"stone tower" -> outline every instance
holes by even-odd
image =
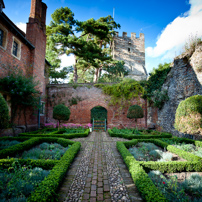
[[[129,75],[127,76],[136,80],[142,80],[147,78],[147,72],[145,66],[145,43],[144,34],[140,33],[140,38],[136,37],[136,33],[131,33],[131,37],[128,37],[126,32],[123,32],[123,33],[122,37],[119,36],[117,31],[112,44],[112,53],[113,59],[118,60],[122,60],[125,62],[125,66],[128,71],[129,69]]]

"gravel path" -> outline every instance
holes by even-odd
[[[129,141],[121,138],[111,138],[107,133],[103,132],[93,132],[86,138],[81,138],[73,139],[73,141],[80,141],[82,145],[79,153],[67,173],[58,193],[59,195],[59,202],[71,202],[76,201],[89,202],[103,201],[107,202],[111,201],[114,202],[123,201],[127,202],[132,201],[143,201],[140,196],[124,163],[119,153],[116,148],[116,141]]]

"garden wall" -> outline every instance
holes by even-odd
[[[160,110],[153,108],[148,108],[148,125],[153,124],[151,123],[156,123],[158,127],[177,136],[190,136],[187,134],[183,134],[175,130],[174,127],[175,116],[176,110],[180,102],[191,96],[199,94],[202,95],[202,85],[201,87],[202,81],[202,44],[197,46],[194,52],[189,51],[179,56],[174,59],[173,67],[172,67],[162,88],[168,91],[169,100],[165,103],[162,109]]]
[[[91,109],[97,106],[103,106],[107,111],[107,122],[109,128],[114,127],[121,127],[119,128],[128,127],[135,127],[135,121],[127,118],[127,113],[128,107],[124,106],[122,111],[119,106],[109,106],[107,100],[111,97],[103,94],[101,89],[94,87],[93,84],[76,84],[78,85],[72,84],[56,84],[58,85],[50,84],[47,89],[48,93],[48,97],[46,119],[48,123],[57,121],[52,118],[53,111],[53,107],[58,104],[64,104],[70,108],[71,114],[68,123],[78,123],[83,124],[90,123],[91,117]],[[145,100],[141,99],[134,99],[131,105],[136,104],[142,105],[145,113],[145,117],[138,120],[138,127],[144,128],[147,127],[147,108]]]

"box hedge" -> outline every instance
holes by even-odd
[[[131,140],[134,139],[144,139],[159,138],[171,138],[172,136],[172,134],[165,132],[161,132],[161,134],[159,135],[136,135],[126,134],[122,133],[124,134],[115,133],[110,129],[108,129],[108,132],[111,137],[116,137],[123,138]]]
[[[121,155],[124,161],[128,168],[134,182],[143,198],[147,201],[151,202],[164,201],[168,201],[165,197],[157,188],[153,183],[149,177],[147,173],[151,170],[158,170],[163,173],[167,173],[187,171],[202,171],[202,158],[201,158],[190,153],[179,149],[162,141],[159,139],[134,139],[127,142],[117,142],[117,148]],[[150,161],[146,162],[142,161],[137,161],[128,150],[127,148],[135,145],[139,142],[144,142],[151,142],[163,148],[165,148],[169,151],[178,155],[183,158],[187,160],[186,162],[158,162]],[[191,143],[193,143],[198,146],[202,146],[202,142],[199,141],[189,140],[185,138],[182,138],[178,141],[185,141]]]

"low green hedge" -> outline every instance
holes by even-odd
[[[57,197],[56,191],[61,183],[63,178],[72,162],[78,152],[80,148],[81,144],[80,142],[76,142],[71,146],[63,156],[59,162],[53,168],[48,176],[40,184],[27,200],[29,202],[34,202],[51,201],[55,201]]]
[[[78,133],[64,134],[60,134],[63,133],[63,130],[56,131],[49,133],[45,134],[41,134],[25,133],[21,133],[17,136],[24,137],[51,137],[64,138],[69,139],[76,138],[87,137],[89,134],[90,130],[89,129],[85,129],[87,130],[83,133]]]
[[[140,164],[144,169],[147,173],[152,170],[158,170],[163,173],[167,173],[182,172],[189,172],[193,171],[200,172],[202,171],[202,162],[200,161],[195,161],[189,162],[191,161],[177,162],[151,162],[153,161],[145,162],[141,161]]]
[[[123,142],[117,142],[117,148],[119,151],[124,161],[128,168],[132,178],[140,193],[145,200],[149,202],[163,202],[167,201],[165,197],[163,195],[157,188],[153,183],[151,179],[149,178],[147,174],[139,163],[139,162],[134,159],[134,158],[130,153],[125,146]]]
[[[117,147],[124,161],[127,166],[132,177],[134,182],[143,198],[147,201],[167,201],[166,199],[153,183],[146,173],[152,170],[158,170],[164,173],[166,172],[170,173],[174,172],[191,171],[202,171],[202,158],[194,155],[188,152],[181,150],[158,139],[134,139],[127,142],[117,142]],[[137,161],[128,150],[127,148],[137,144],[139,142],[144,142],[151,142],[163,148],[165,148],[169,151],[178,155],[183,158],[187,160],[186,162],[158,162],[150,161],[146,162],[142,161]],[[202,142],[190,140],[197,145],[201,145]],[[190,143],[189,139],[185,140]]]
[[[33,141],[27,145],[30,145],[34,143],[34,144],[42,141],[43,140],[48,141],[46,140],[50,139],[49,142],[56,141],[64,146],[71,144],[71,146],[65,153],[60,160],[29,160],[19,159],[20,164],[22,165],[27,164],[25,165],[30,165],[33,167],[41,167],[44,169],[52,169],[49,175],[44,179],[30,196],[27,201],[30,202],[56,201],[57,196],[56,192],[58,188],[61,183],[64,176],[79,150],[80,150],[81,144],[80,142],[72,142],[72,141],[60,138],[61,139],[55,138],[33,138],[27,141]],[[0,166],[3,167],[9,167],[15,159],[0,159]]]
[[[32,138],[21,143],[10,147],[6,149],[1,150],[0,153],[0,158],[7,158],[8,156],[11,157],[15,156],[18,153],[20,153],[33,147],[43,142],[55,142],[60,144],[65,147],[69,146],[67,145],[71,145],[75,142],[62,138],[50,137],[49,138],[45,137],[42,138],[38,137],[34,137],[36,138]]]
[[[161,135],[139,135],[123,134],[115,133],[110,129],[108,129],[108,132],[111,137],[118,137],[128,139],[130,140],[135,139],[146,139],[161,138],[171,138],[172,136],[172,134],[164,132],[161,133]]]

